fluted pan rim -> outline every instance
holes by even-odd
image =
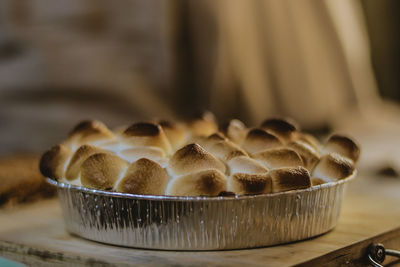
[[[71,190],[80,191],[84,193],[88,193],[95,194],[102,196],[116,197],[120,198],[137,199],[153,200],[174,201],[218,201],[216,202],[225,201],[250,199],[269,198],[273,198],[279,196],[286,195],[301,194],[305,192],[309,192],[321,190],[323,188],[328,188],[336,186],[340,184],[345,183],[353,179],[357,174],[357,170],[354,170],[352,174],[345,178],[335,181],[313,186],[308,188],[303,189],[299,189],[281,192],[271,193],[252,195],[218,196],[179,196],[157,195],[152,195],[134,194],[111,191],[100,190],[79,186],[69,184],[56,181],[50,178],[46,178],[46,181],[50,184],[59,188],[67,189]]]

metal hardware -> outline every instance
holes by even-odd
[[[386,257],[386,255],[388,255],[400,258],[400,251],[393,250],[389,249],[385,249],[383,245],[378,243],[373,243],[369,246],[368,251],[368,258],[371,265],[375,267],[383,267],[383,265],[381,265],[384,261]]]

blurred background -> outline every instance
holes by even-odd
[[[171,119],[187,119],[202,110],[211,110],[221,123],[235,117],[252,126],[271,116],[292,117],[306,130],[316,133],[326,133],[333,130],[349,133],[358,139],[365,151],[375,151],[364,163],[379,161],[398,166],[400,126],[398,103],[400,96],[400,2],[395,0],[279,0],[218,0],[187,1],[137,0],[99,1],[88,0],[0,0],[0,155],[21,152],[41,152],[65,138],[68,131],[79,121],[90,118],[100,119],[110,127],[156,117]]]

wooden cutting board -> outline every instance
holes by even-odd
[[[31,266],[101,266],[106,265],[125,266],[130,265],[153,266],[181,265],[202,266],[287,266],[299,264],[319,266],[357,265],[365,266],[365,248],[373,241],[382,242],[387,248],[400,249],[400,193],[400,179],[372,177],[359,177],[349,185],[339,222],[335,229],[324,235],[304,241],[264,248],[227,251],[193,252],[161,251],[126,248],[102,244],[70,235],[65,231],[60,207],[57,199],[45,200],[30,204],[22,205],[16,208],[0,210],[0,256],[19,261]]]

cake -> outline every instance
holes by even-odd
[[[278,119],[267,119],[259,127],[247,128],[243,122],[234,119],[220,129],[212,113],[208,113],[191,121],[181,122],[160,121],[138,122],[126,127],[120,127],[113,131],[98,121],[85,121],[78,124],[70,133],[67,140],[53,147],[44,153],[40,162],[40,169],[43,175],[59,182],[100,190],[114,191],[133,194],[187,196],[247,195],[272,193],[309,188],[349,177],[354,171],[360,152],[359,145],[348,136],[334,134],[323,144],[310,134],[301,132],[297,124],[290,120]]]

